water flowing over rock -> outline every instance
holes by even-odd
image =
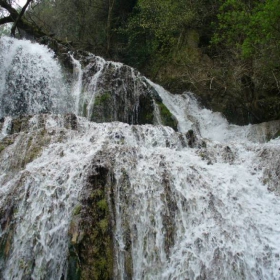
[[[103,122],[119,121],[131,124],[165,124],[177,129],[177,120],[169,112],[163,103],[158,93],[145,77],[141,76],[139,72],[132,68],[122,64],[104,60],[103,58],[95,56],[91,54],[85,54],[81,56],[77,53],[76,56],[80,57],[80,61],[76,60],[71,54],[71,57],[76,75],[76,82],[74,85],[74,94],[77,100],[76,107],[76,112],[81,115],[92,121]],[[83,69],[81,63],[85,65]]]
[[[32,46],[37,52],[49,53],[47,48],[25,41],[1,38],[0,48],[13,48],[19,56],[19,49],[12,46],[22,44],[21,53],[27,52],[23,45],[28,46],[32,54],[20,56],[13,62],[1,52],[1,107],[0,136],[0,278],[5,280],[12,279],[222,279],[280,279],[280,201],[279,122],[240,127],[231,125],[220,115],[200,107],[192,94],[172,95],[142,76],[136,71],[125,65],[105,61],[92,55],[68,54],[73,66],[73,82],[62,82],[68,74],[63,75],[57,61],[50,55],[33,68],[42,67],[50,79],[50,72],[61,83],[55,91],[56,82],[48,81],[41,90],[35,91],[37,82],[21,70],[21,76],[8,74],[13,67],[21,68],[16,60],[26,58],[24,63],[34,63]],[[18,104],[15,98],[23,99],[24,109],[17,113]],[[55,74],[51,64],[57,67],[59,74]],[[178,133],[172,128],[177,125]]]

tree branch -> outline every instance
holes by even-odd
[[[0,8],[2,8],[6,10],[6,11],[10,13],[10,15],[2,18],[0,18],[0,25],[7,23],[14,22],[13,27],[13,33],[15,33],[15,28],[18,28],[23,30],[30,35],[34,36],[36,38],[40,38],[44,36],[51,36],[40,29],[42,28],[39,27],[35,24],[29,21],[24,18],[24,14],[28,6],[33,0],[26,0],[26,3],[19,14],[15,8],[13,8],[10,3],[6,0],[0,0]]]
[[[13,22],[14,21],[12,17],[10,16],[2,18],[0,20],[0,25]]]
[[[12,17],[16,19],[16,18],[18,15],[18,14],[17,10],[10,5],[6,0],[0,0],[0,6],[9,12]]]
[[[11,30],[11,34],[14,38],[15,36],[15,31],[17,26],[19,22],[23,16],[28,6],[33,0],[27,0],[26,4],[23,7],[20,13],[17,17],[17,18],[14,23]]]

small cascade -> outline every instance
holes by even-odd
[[[10,133],[12,125],[12,117],[9,116],[5,118],[3,123],[2,126],[1,132],[0,135],[0,139],[2,139],[8,135]]]
[[[88,76],[89,80],[85,82],[85,90],[82,94],[80,102],[82,103],[81,107],[79,112],[84,116],[88,118],[88,119],[92,119],[93,109],[93,107],[95,103],[95,98],[98,93],[99,88],[98,87],[99,79],[102,73],[105,63],[106,63],[104,59],[99,57],[93,56],[91,57],[95,60],[94,61],[89,63],[84,71],[85,72],[85,76]],[[94,69],[95,73],[91,76],[91,69]],[[101,86],[100,91],[102,91],[102,87]],[[87,73],[90,73],[90,74],[87,75]]]
[[[73,65],[73,82],[72,95],[75,101],[75,105],[74,112],[77,114],[79,114],[80,102],[82,90],[82,80],[83,74],[82,67],[80,61],[75,59],[73,55],[70,55]]]
[[[227,121],[221,114],[201,107],[192,93],[186,93],[174,95],[165,90],[165,89],[149,80],[147,80],[156,90],[171,113],[175,116],[178,121],[178,130],[181,132],[185,132],[192,130],[197,134],[204,138],[211,140],[225,143],[234,141],[239,142],[244,142],[248,141],[257,142],[265,142],[277,136],[280,126],[280,121],[275,121],[254,125],[249,125],[241,127],[236,125],[230,124]]]
[[[280,152],[279,121],[241,127],[229,124],[221,115],[201,107],[191,93],[173,95],[144,77],[137,71],[120,63],[110,62],[90,54],[68,54],[73,67],[73,80],[67,85],[62,70],[54,56],[46,47],[26,41],[5,38],[0,39],[0,110],[1,114],[0,129],[0,280],[17,279],[65,280],[76,279],[216,279],[227,280],[246,279],[277,280],[280,276],[280,199],[280,160],[277,156]],[[3,54],[9,49],[10,56]]]
[[[72,110],[71,99],[67,92],[67,87],[63,80],[62,70],[59,64],[54,58],[54,53],[47,48],[36,43],[32,44],[28,41],[22,41],[6,37],[1,37],[0,46],[0,110],[0,118],[9,115],[15,116],[40,113],[54,112],[59,113],[68,112]]]
[[[160,109],[158,104],[154,101],[153,103],[154,109],[154,124],[158,125],[162,125],[163,123],[161,117]]]

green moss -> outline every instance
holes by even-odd
[[[103,104],[108,102],[110,100],[111,96],[110,92],[106,92],[104,93],[101,95],[100,95],[95,98],[95,102],[94,105],[97,106],[103,105]]]
[[[152,113],[147,113],[145,117],[147,117],[145,119],[145,123],[152,124],[154,119],[154,114]]]
[[[43,145],[40,145],[36,146],[31,146],[28,150],[26,154],[23,162],[22,163],[22,167],[24,167],[29,163],[31,162],[38,157],[39,157],[43,149]]]
[[[88,104],[86,103],[84,103],[82,107],[82,116],[87,117],[87,110]]]
[[[96,265],[99,269],[99,270],[104,271],[102,270],[106,269],[107,265],[107,260],[106,259],[101,257],[97,262]]]
[[[103,190],[99,189],[96,189],[92,191],[90,199],[91,198],[92,199],[96,199],[97,197],[97,199],[102,197],[104,194]]]
[[[7,147],[4,145],[0,145],[0,153]]]
[[[99,222],[99,226],[103,234],[108,230],[108,221],[106,218],[104,219]]]
[[[0,141],[0,153],[7,147],[13,144],[14,143],[14,139],[9,136],[6,137]]]
[[[90,191],[81,203],[74,208],[72,218],[72,226],[69,232],[71,242],[69,247],[70,253],[68,259],[68,280],[86,280],[91,279],[95,280],[104,279],[113,279],[114,250],[113,248],[112,229],[110,223],[110,213],[107,200],[106,199],[106,175],[107,170],[101,168],[98,175],[95,174],[89,177],[88,182],[88,186],[90,186]],[[82,239],[80,237],[82,232]]]
[[[26,166],[29,163],[40,156],[42,152],[44,146],[46,146],[50,141],[50,137],[47,133],[46,129],[41,129],[36,132],[38,133],[34,135],[29,137],[27,144],[25,156],[21,164],[22,167]]]
[[[173,129],[177,131],[177,121],[164,104],[160,102],[157,102],[157,104],[159,108],[162,122],[163,122],[163,125],[169,126],[173,128]]]
[[[31,117],[29,116],[22,116],[22,117],[15,119],[12,120],[12,125],[11,132],[12,134],[21,132],[22,131],[26,131],[26,130],[28,127],[28,123]]]
[[[73,211],[73,216],[76,216],[80,214],[82,207],[80,204],[78,205],[76,205]]]
[[[112,97],[110,92],[105,92],[95,97],[94,108],[90,117],[91,122],[92,121],[99,122],[109,122],[114,120],[114,109],[112,103]]]
[[[102,210],[107,211],[108,209],[108,205],[106,199],[101,199],[103,200],[98,201],[97,205],[100,210]]]

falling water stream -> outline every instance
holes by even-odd
[[[5,280],[16,279],[69,279],[68,267],[69,229],[75,208],[80,202],[92,163],[105,164],[114,177],[113,204],[114,220],[113,236],[114,252],[114,279],[254,279],[280,279],[280,202],[279,195],[280,145],[279,138],[268,140],[279,131],[279,122],[241,127],[229,124],[221,115],[200,107],[192,93],[173,95],[142,76],[133,69],[119,63],[107,62],[101,58],[89,55],[90,62],[85,67],[74,54],[70,55],[74,70],[72,85],[65,83],[62,69],[52,52],[46,47],[26,41],[6,38],[0,38],[0,114],[3,118],[0,139],[4,146],[0,150],[0,278]],[[157,95],[178,121],[178,132],[167,126],[160,125],[161,120],[154,100],[154,124],[137,125],[140,92],[143,88]],[[121,100],[129,108],[122,108],[127,116],[127,123],[114,119],[110,122],[98,123],[90,121],[98,95],[106,91],[116,95],[111,100],[116,107]],[[108,73],[117,80],[112,89],[108,88]],[[16,132],[16,120],[19,115],[26,115]],[[125,81],[131,84],[133,96],[125,86]],[[94,66],[96,70],[92,76],[88,74]],[[121,99],[121,90],[126,99]],[[88,118],[67,113],[83,115]]]

